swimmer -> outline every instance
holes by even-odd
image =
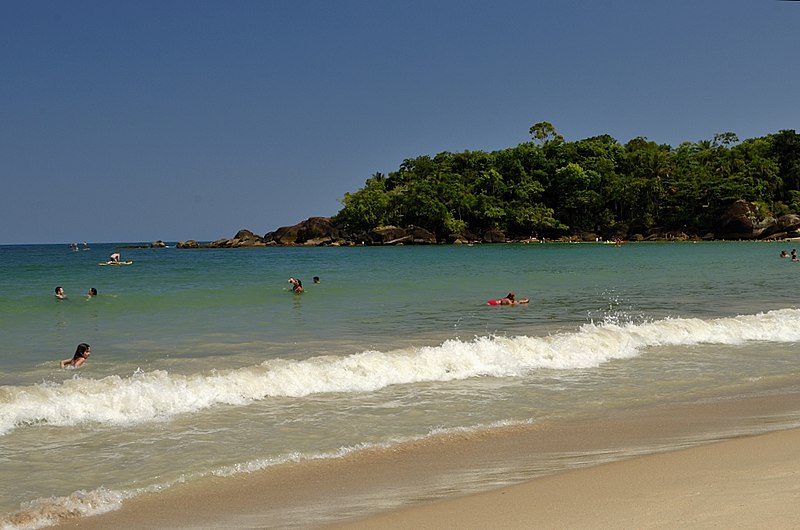
[[[486,303],[489,305],[508,305],[525,304],[530,302],[528,298],[517,300],[515,293],[511,292],[505,297],[500,299],[490,300]]]
[[[63,287],[59,286],[55,288],[55,297],[57,300],[61,300],[66,299],[66,296]]]
[[[314,284],[319,284],[320,282],[320,278],[318,276],[314,276],[313,279],[312,278]]]
[[[80,343],[78,346],[74,355],[72,358],[68,358],[60,361],[60,366],[62,369],[68,366],[77,367],[81,366],[88,358],[91,353],[91,346],[85,343]]]
[[[98,293],[96,288],[92,287],[88,290],[87,295],[87,297],[90,298],[97,296]]]
[[[297,294],[301,293],[304,291],[301,280],[298,279],[293,277],[288,278],[288,283],[292,284],[292,291]]]

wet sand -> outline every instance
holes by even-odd
[[[636,458],[545,477],[502,489],[381,514],[349,524],[336,525],[336,529],[430,529],[449,528],[468,529],[491,528],[517,529],[674,528],[796,528],[800,519],[800,429],[738,439],[679,451]]]
[[[786,429],[800,424],[800,392],[782,392],[778,394],[684,404],[667,404],[656,409],[616,411],[604,416],[551,425],[543,424],[447,437],[392,448],[358,453],[340,459],[285,465],[241,476],[204,480],[131,499],[117,511],[93,517],[65,521],[59,528],[318,528],[330,525],[336,528],[709,528],[796,527],[800,512],[800,429]]]

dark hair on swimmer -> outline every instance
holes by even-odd
[[[89,289],[89,293],[93,296],[96,296],[98,293],[96,288],[93,287]]]
[[[76,351],[74,355],[73,360],[78,359],[83,357],[85,352],[90,349],[90,345],[86,343],[80,343],[77,347]]]
[[[58,293],[62,288],[61,286],[57,286],[54,291],[56,292],[54,293]]]

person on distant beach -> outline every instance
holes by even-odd
[[[64,291],[63,287],[59,286],[55,288],[55,297],[57,300],[61,300],[66,299],[65,291]]]
[[[88,358],[91,353],[91,346],[85,343],[80,343],[78,346],[74,355],[72,358],[68,358],[60,361],[60,366],[62,369],[68,366],[74,367],[78,367],[82,365]]]
[[[293,277],[289,277],[288,283],[292,284],[292,288],[291,289],[294,293],[298,294],[303,292],[304,291],[301,280],[298,279]]]
[[[120,259],[121,259],[120,253],[115,252],[111,254],[107,263],[110,264],[115,264],[120,263]]]
[[[97,296],[98,293],[96,288],[92,287],[88,290],[87,295],[90,298],[96,296]]]
[[[487,303],[489,305],[508,305],[525,304],[529,302],[529,298],[517,300],[515,293],[511,292],[505,297],[500,299],[489,300]]]
[[[320,278],[318,276],[314,276],[313,279],[312,278],[314,284],[319,284],[320,282]]]

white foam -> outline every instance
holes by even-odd
[[[321,393],[371,392],[392,385],[458,380],[481,376],[502,377],[522,376],[540,368],[559,371],[592,368],[615,359],[630,358],[641,354],[646,348],[660,345],[739,344],[750,341],[800,342],[800,309],[783,309],[760,314],[708,320],[675,318],[643,323],[589,323],[577,330],[543,337],[478,337],[471,341],[453,339],[436,346],[386,352],[370,350],[347,356],[323,356],[300,360],[276,359],[252,367],[190,375],[173,375],[164,371],[138,372],[129,377],[112,376],[101,379],[76,377],[61,384],[0,388],[0,435],[22,426],[41,424],[69,426],[90,422],[120,425],[166,420],[176,415],[192,413],[222,404],[242,405],[272,397],[300,397]],[[92,407],[74,407],[75,401],[92,403]]]
[[[66,522],[80,518],[104,513],[118,509],[123,501],[128,495],[115,491],[102,488],[92,491],[78,491],[66,497],[56,497],[44,498],[22,504],[20,511],[0,519],[0,530],[31,530]]]

